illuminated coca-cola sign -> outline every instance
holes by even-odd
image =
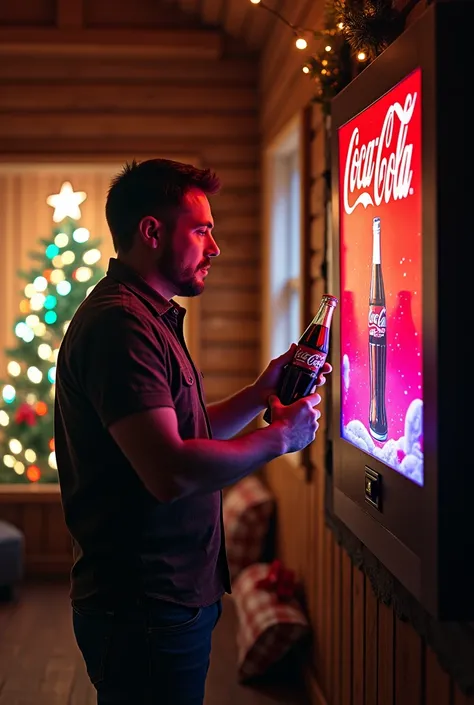
[[[341,437],[420,485],[424,483],[423,411],[422,242],[422,69],[416,69],[338,128],[339,240],[340,275]]]
[[[391,201],[404,199],[413,194],[413,178],[412,159],[417,131],[410,129],[417,121],[417,113],[420,109],[420,96],[415,87],[405,81],[393,88],[383,101],[378,101],[361,115],[359,120],[355,120],[349,139],[342,177],[343,192],[342,196],[344,211],[349,215],[359,206],[377,206]]]

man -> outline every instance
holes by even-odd
[[[74,563],[70,577],[74,632],[100,705],[202,705],[213,629],[220,615],[222,594],[230,591],[222,525],[221,490],[280,455],[302,449],[313,440],[318,426],[318,393],[284,408],[274,395],[277,381],[294,348],[272,362],[253,384],[222,402],[205,407],[201,378],[188,353],[183,336],[184,309],[172,301],[174,296],[199,296],[213,259],[219,254],[208,197],[219,190],[219,180],[211,171],[167,160],[158,159],[127,165],[111,183],[105,211],[117,256],[110,261],[108,272],[78,309],[65,334],[57,361],[55,424],[55,445],[64,514],[74,544]],[[264,428],[234,437],[270,403],[273,422]]]

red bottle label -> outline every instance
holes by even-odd
[[[386,333],[386,307],[384,306],[371,305],[369,309],[369,320],[368,318],[369,334],[370,337],[379,339],[384,337]]]
[[[292,362],[292,364],[300,367],[310,372],[317,373],[323,365],[326,359],[327,354],[299,344]]]

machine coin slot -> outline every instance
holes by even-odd
[[[382,497],[382,476],[367,466],[365,466],[365,500],[379,511],[381,511]]]

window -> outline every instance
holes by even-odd
[[[103,270],[107,270],[109,257],[116,257],[105,217],[104,204],[110,180],[122,167],[122,162],[106,158],[93,163],[82,162],[48,163],[1,163],[0,171],[0,295],[3,305],[0,314],[0,378],[6,363],[5,348],[15,345],[12,323],[15,319],[21,297],[18,292],[23,290],[25,283],[17,277],[17,270],[22,269],[29,272],[33,264],[28,252],[42,248],[38,241],[39,236],[51,237],[53,225],[52,209],[46,202],[47,195],[57,193],[63,181],[71,181],[74,190],[87,192],[87,198],[81,206],[81,225],[88,228],[94,238],[99,238],[102,257],[99,264]],[[199,297],[178,300],[188,311],[185,321],[184,334],[191,354],[197,365],[199,356]]]
[[[292,123],[269,149],[265,156],[265,228],[263,258],[265,289],[264,290],[264,336],[262,350],[264,357],[263,364],[286,351],[292,342],[297,342],[302,332],[302,180],[301,176],[302,170],[301,148],[302,132],[299,119]],[[287,455],[287,459],[292,466],[298,469],[302,467],[302,453],[298,452]]]
[[[301,200],[300,132],[299,126],[294,124],[269,152],[267,165],[269,168],[267,172],[270,190],[268,208],[268,232],[267,245],[269,299],[268,304],[269,356],[273,358],[286,350],[292,342],[296,342],[301,334],[301,299],[301,226],[302,216]]]

